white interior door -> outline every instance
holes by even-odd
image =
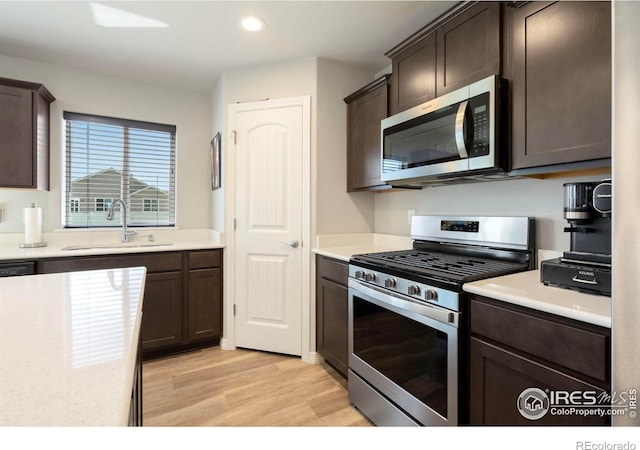
[[[266,101],[261,103],[259,109],[237,110],[234,118],[236,170],[235,229],[235,340],[236,346],[301,356],[302,342],[302,267],[303,185],[303,105],[278,106]]]

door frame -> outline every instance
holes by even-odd
[[[310,288],[311,246],[311,96],[305,96],[241,103],[229,104],[227,108],[227,120],[226,133],[228,145],[223,150],[223,161],[225,185],[225,217],[226,241],[224,283],[223,334],[220,345],[223,350],[235,350],[235,317],[233,312],[235,300],[236,274],[235,268],[236,234],[234,228],[234,220],[236,216],[236,156],[233,131],[236,125],[236,113],[286,107],[298,106],[302,108],[302,209],[301,262],[302,266],[301,345],[301,359],[306,362],[314,363],[318,362],[317,353],[311,349],[311,332],[316,329],[311,322],[312,317]]]

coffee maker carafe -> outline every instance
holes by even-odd
[[[612,186],[611,179],[598,182],[564,183],[564,217],[570,225],[563,230],[570,233],[570,250],[563,253],[563,257],[541,262],[541,280],[544,284],[557,286],[600,295],[611,295],[611,232]]]

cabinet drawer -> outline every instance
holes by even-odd
[[[221,250],[214,250],[210,251],[189,252],[189,269],[212,268],[221,266]]]
[[[470,327],[472,334],[480,335],[535,357],[602,381],[608,381],[610,377],[608,360],[610,352],[610,331],[606,329],[568,320],[557,320],[552,316],[532,311],[530,315],[527,309],[500,305],[477,298],[471,300]]]
[[[320,277],[331,280],[341,285],[346,286],[348,281],[348,263],[324,257],[320,256],[317,259],[317,272]]]
[[[41,260],[38,264],[39,268],[38,273],[55,273],[71,271],[91,270],[128,267],[145,266],[148,273],[160,272],[179,271],[182,269],[182,258],[180,253],[149,253],[151,254],[119,255],[114,255],[95,257],[77,257],[61,259]]]

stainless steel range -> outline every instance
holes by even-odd
[[[411,232],[414,242],[411,250],[355,255],[349,261],[349,358],[348,387],[350,401],[376,425],[389,426],[431,425],[439,426],[464,424],[467,420],[466,380],[467,364],[467,301],[462,289],[464,283],[534,268],[534,219],[526,217],[415,216],[412,220]]]

